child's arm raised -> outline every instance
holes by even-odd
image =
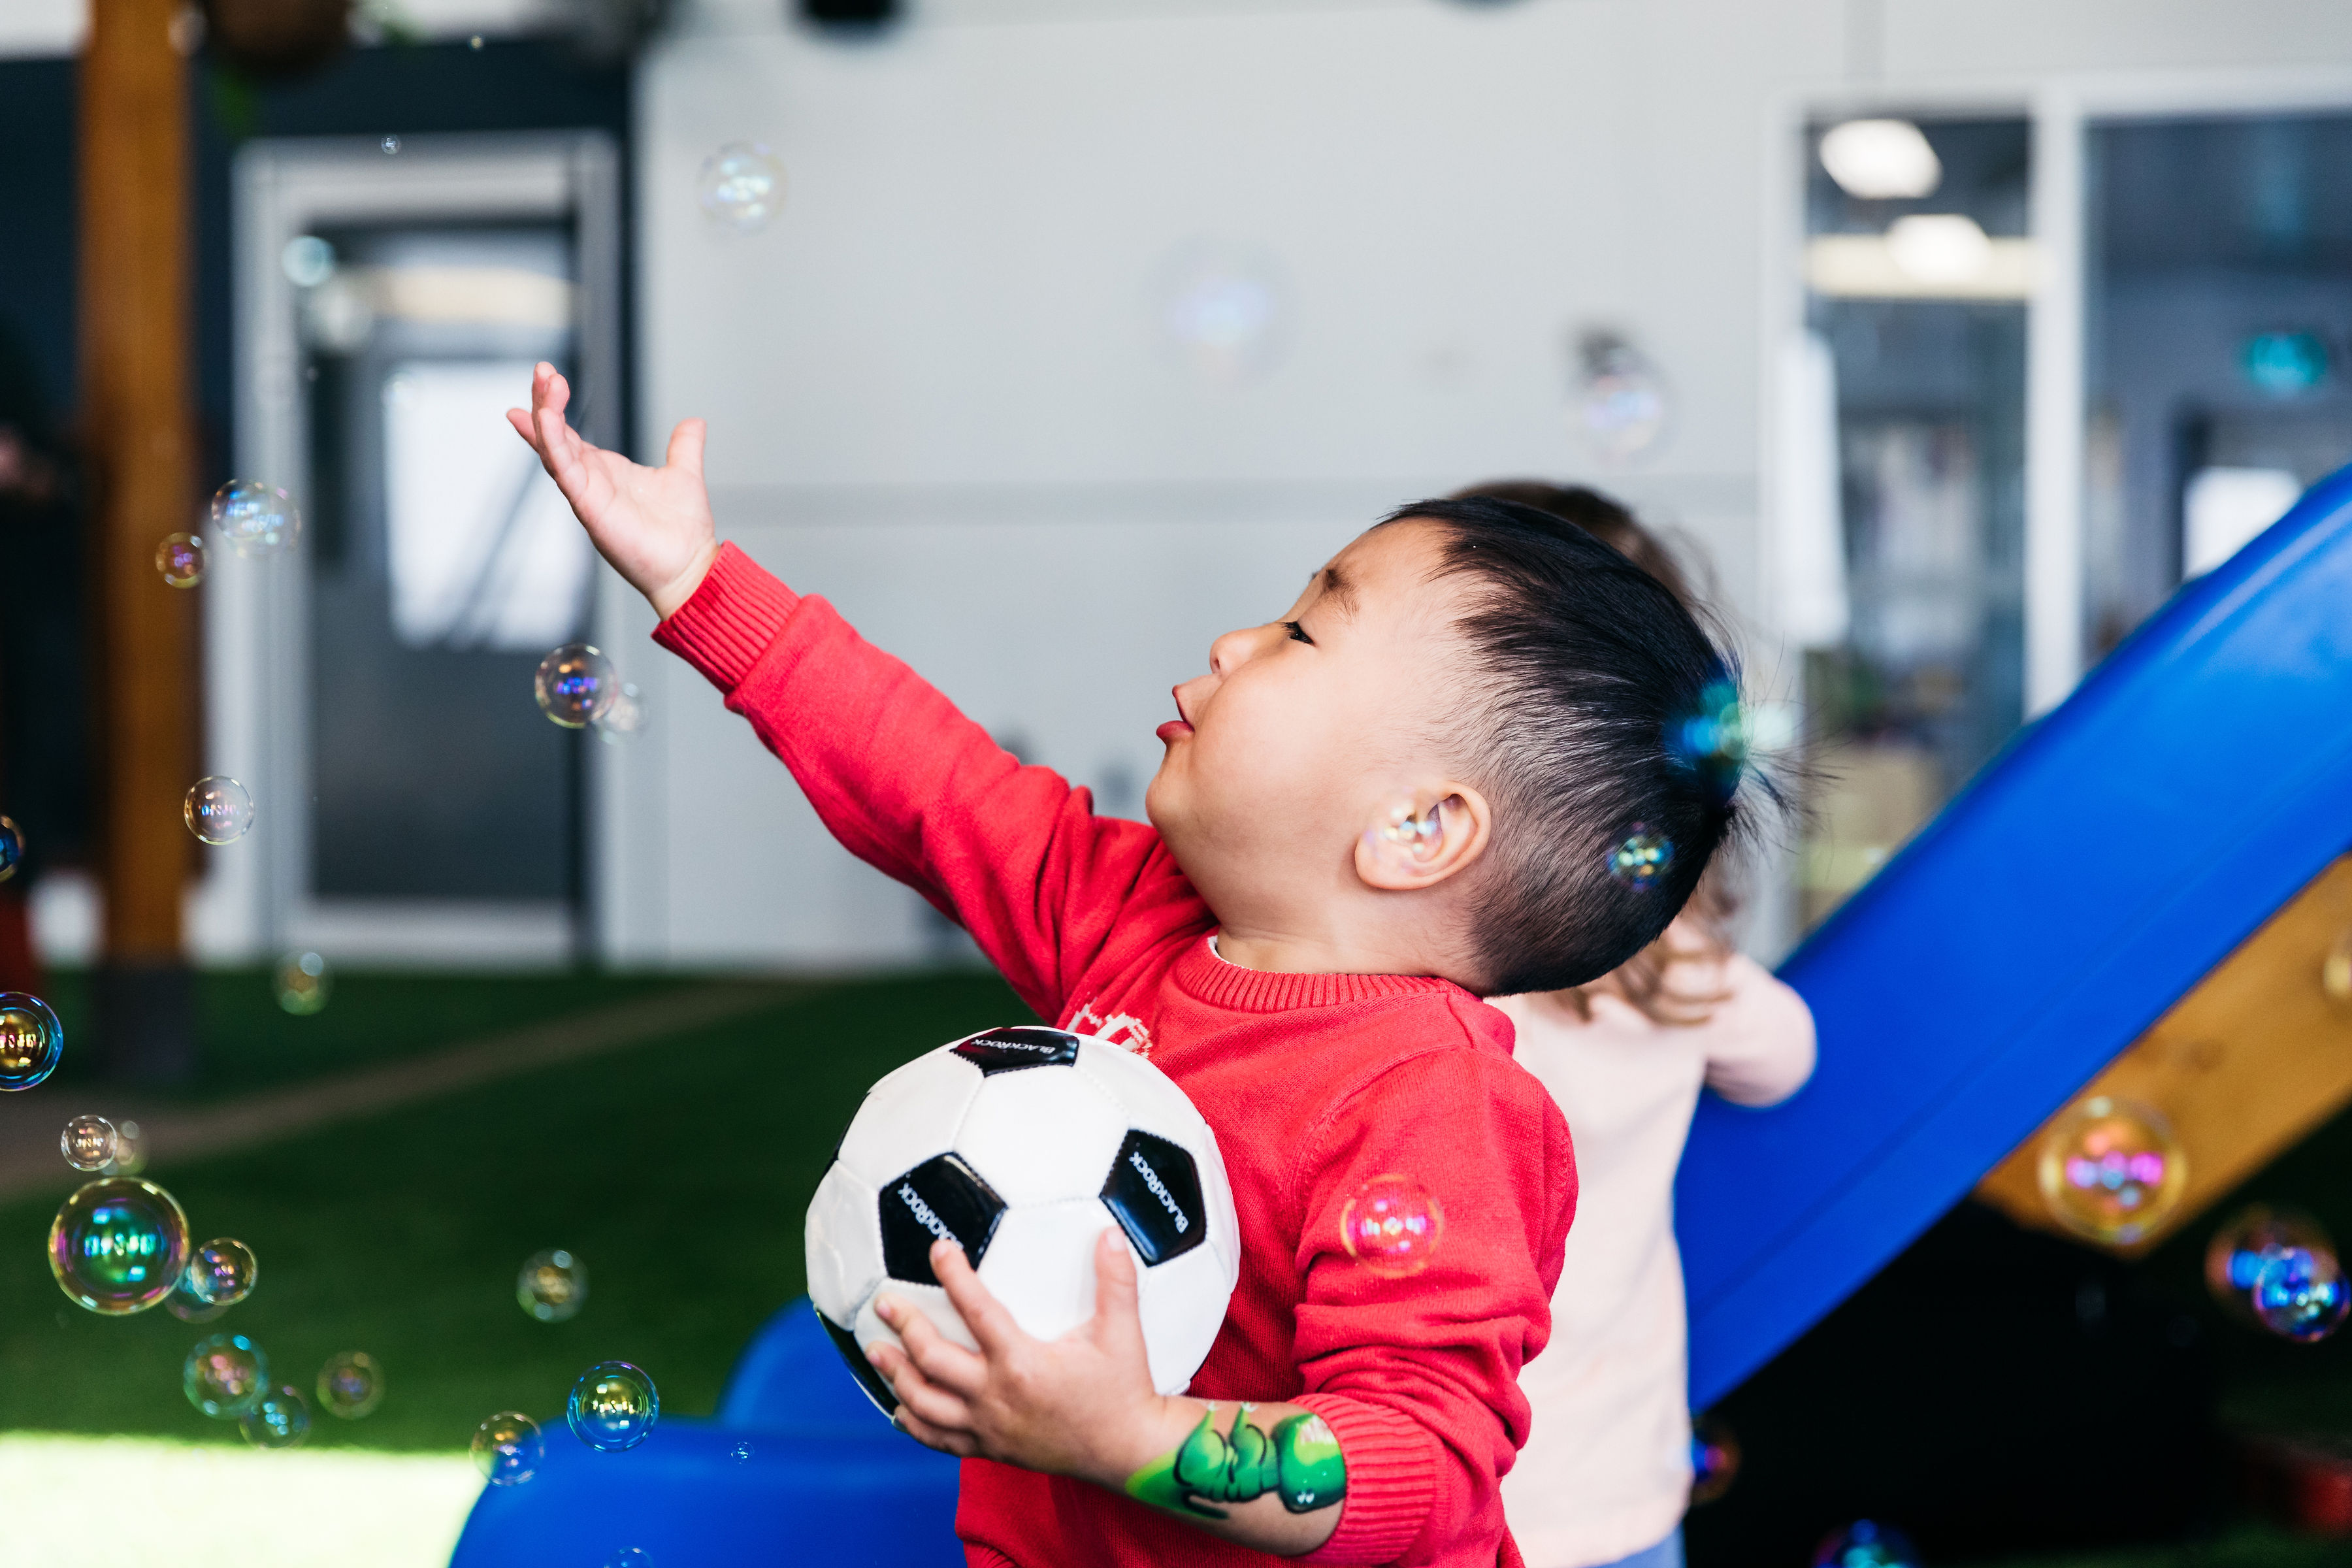
[[[982,1284],[958,1245],[942,1239],[930,1251],[932,1268],[981,1348],[977,1353],[946,1340],[923,1314],[885,1295],[876,1310],[904,1339],[906,1350],[877,1344],[871,1359],[901,1401],[896,1423],[932,1448],[1095,1481],[1242,1545],[1286,1556],[1310,1552],[1330,1539],[1339,1521],[1347,1479],[1346,1458],[1328,1426],[1315,1411],[1283,1402],[1213,1402],[1154,1393],[1146,1357],[1133,1257],[1116,1227],[1108,1227],[1097,1246],[1097,1313],[1086,1326],[1053,1342],[1030,1338]]]
[[[535,373],[531,411],[510,410],[509,422],[535,448],[603,554],[665,617],[658,641],[694,662],[792,772],[829,830],[850,852],[918,891],[964,926],[1027,1004],[1050,1021],[1065,1012],[1069,988],[1118,921],[1157,897],[1163,922],[1200,921],[1199,908],[1155,834],[1143,825],[1093,816],[1088,796],[1044,767],[1024,766],[901,662],[865,643],[822,599],[802,599],[730,546],[719,547],[701,473],[703,422],[688,419],[673,434],[667,466],[651,469],[583,441],[563,420],[568,386],[543,363]]]

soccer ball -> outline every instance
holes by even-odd
[[[1181,1393],[1210,1351],[1239,1274],[1239,1235],[1233,1197],[1213,1133],[1183,1092],[1148,1061],[1097,1037],[1037,1026],[992,1028],[928,1053],[892,1072],[868,1090],[811,1204],[806,1223],[807,1279],[814,1304],[852,1372],[880,1409],[894,1413],[898,1400],[865,1356],[870,1344],[899,1342],[873,1309],[882,1289],[921,1310],[950,1340],[977,1347],[930,1268],[928,1251],[938,1238],[960,1242],[982,1281],[1028,1334],[1051,1340],[1086,1323],[1095,1312],[1095,1252],[1101,1230],[1117,1223],[1139,1262],[1140,1314],[1152,1380],[1160,1394]]]

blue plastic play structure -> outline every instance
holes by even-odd
[[[1737,1385],[1888,1262],[2254,929],[2352,844],[2352,468],[2316,486],[2292,512],[2225,565],[2184,589],[2053,712],[2031,728],[1782,966],[1817,1017],[1822,1061],[1812,1084],[1786,1106],[1759,1112],[1703,1103],[1678,1179],[1679,1224],[1691,1309],[1692,1405],[1701,1409]],[[949,1568],[963,1560],[951,1533],[957,1467],[896,1433],[858,1392],[805,1300],[779,1312],[744,1354],[713,1422],[667,1418],[637,1450],[600,1455],[553,1428],[538,1477],[523,1487],[485,1489],[453,1559],[453,1568],[595,1568],[633,1545],[661,1568],[810,1563]]]

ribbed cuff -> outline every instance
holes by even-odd
[[[688,601],[661,623],[654,634],[656,643],[687,659],[722,692],[733,692],[772,643],[798,603],[800,596],[730,542],[723,544],[705,577]]]
[[[1384,974],[1277,973],[1254,970],[1231,963],[1213,952],[1205,936],[1187,949],[1179,958],[1172,973],[1176,984],[1192,996],[1218,1007],[1240,1012],[1272,1013],[1365,1001],[1378,998],[1454,990],[1450,983],[1434,977]]]
[[[1302,1561],[1318,1563],[1379,1564],[1394,1561],[1421,1535],[1435,1500],[1436,1437],[1410,1417],[1391,1408],[1344,1394],[1307,1394],[1293,1402],[1320,1415],[1337,1436],[1346,1467],[1346,1490],[1340,1521],[1331,1538]]]

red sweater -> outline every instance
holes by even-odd
[[[698,667],[789,769],[841,843],[961,922],[1036,1014],[1141,1051],[1184,1089],[1214,1131],[1231,1178],[1244,1246],[1240,1279],[1220,1334],[1189,1391],[1206,1399],[1292,1400],[1320,1413],[1339,1436],[1348,1468],[1341,1521],[1312,1563],[1476,1565],[1515,1563],[1496,1483],[1526,1439],[1529,1415],[1516,1376],[1543,1345],[1577,1188],[1569,1132],[1549,1094],[1511,1059],[1512,1025],[1462,988],[1432,977],[1260,973],[1224,963],[1209,948],[1215,920],[1150,826],[1093,816],[1089,795],[1043,767],[1022,765],[903,664],[863,641],[822,598],[798,596],[729,544],[693,598],[660,627],[658,640]],[[965,1461],[956,1529],[981,1568],[1276,1562],[1092,1485],[982,1460]],[[1355,1264],[1341,1246],[1340,1210],[1362,1182],[1386,1172],[1410,1174],[1443,1203],[1445,1237],[1423,1273],[1387,1279]]]

